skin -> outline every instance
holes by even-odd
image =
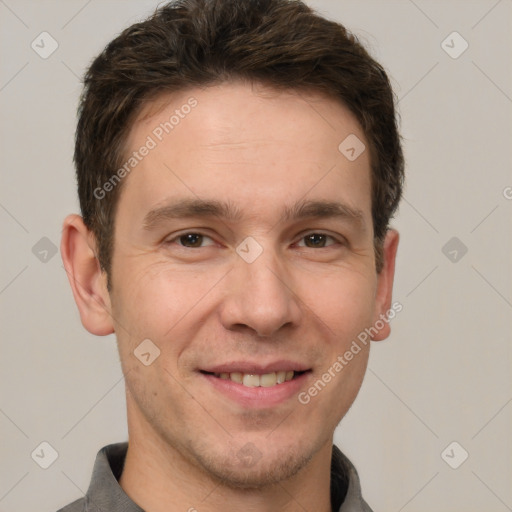
[[[150,512],[173,510],[225,511],[244,510],[263,511],[330,510],[329,476],[334,430],[352,404],[360,388],[368,360],[369,343],[305,406],[295,395],[274,406],[242,405],[219,392],[198,370],[226,362],[291,360],[306,365],[311,371],[304,376],[300,391],[306,391],[350,346],[359,333],[372,325],[390,309],[398,233],[389,229],[384,246],[384,269],[376,274],[371,210],[370,157],[368,149],[351,163],[337,148],[350,133],[369,145],[356,119],[341,103],[321,95],[269,90],[260,85],[233,82],[203,89],[191,89],[155,100],[135,121],[127,141],[127,154],[141,146],[155,127],[193,96],[199,104],[125,177],[116,215],[111,292],[97,260],[95,240],[78,215],[69,215],[64,222],[61,252],[84,327],[96,336],[116,333],[126,387],[129,447],[120,485],[139,506]],[[163,220],[150,231],[142,225],[146,213],[176,199],[199,199],[230,200],[243,216],[235,222],[214,217]],[[337,201],[360,211],[362,223],[338,218],[315,218],[281,221],[283,207],[304,200]],[[143,339],[150,339],[160,350],[160,357],[146,367],[133,354]],[[250,235],[264,250],[254,262],[248,264],[235,250]],[[254,463],[244,463],[238,454],[245,446],[254,456]],[[306,234],[325,234],[318,245],[311,244]],[[384,340],[389,334],[388,323],[372,340]],[[204,238],[178,238],[188,232],[203,234]]]

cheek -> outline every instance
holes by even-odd
[[[114,320],[117,324],[116,331],[120,348],[123,352],[133,351],[137,345],[145,339],[153,340],[159,347],[162,335],[172,327],[172,312],[176,312],[179,307],[179,293],[169,294],[167,288],[166,280],[158,277],[158,273],[149,268],[140,269],[135,267],[130,268],[126,264],[122,272],[118,272],[117,279],[113,284],[112,309]]]
[[[184,322],[208,291],[219,279],[213,272],[200,273],[162,263],[156,263],[142,266],[134,265],[130,267],[125,264],[123,273],[118,273],[118,279],[114,284],[115,292],[112,299],[112,307],[113,315],[118,327],[116,330],[118,337],[122,339],[122,347],[125,352],[133,349],[143,340],[148,338],[155,342],[161,350],[181,351],[181,345],[175,335],[180,331],[182,319]]]
[[[371,324],[375,307],[376,277],[372,272],[357,272],[352,269],[342,269],[337,272],[315,278],[313,287],[310,283],[303,282],[301,288],[304,301],[316,317],[322,320],[337,340],[350,343],[352,339],[362,330]]]

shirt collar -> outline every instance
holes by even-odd
[[[333,445],[333,453],[331,467],[331,497],[334,484],[341,480],[348,481],[348,488],[346,485],[346,494],[338,512],[373,512],[363,498],[358,474],[355,468],[351,462],[341,451],[336,445]]]
[[[86,495],[86,505],[85,510],[88,512],[104,511],[115,512],[145,512],[141,508],[132,501],[124,491],[118,482],[122,472],[128,446],[128,442],[123,442],[109,445],[104,447],[98,452],[94,466],[91,482]]]
[[[85,499],[87,504],[85,510],[89,512],[103,511],[116,512],[145,512],[132,501],[124,491],[118,482],[122,472],[129,442],[123,442],[109,445],[104,447],[98,452],[94,466],[92,478]],[[333,453],[331,467],[331,495],[334,503],[336,495],[338,500],[344,500],[337,512],[372,512],[362,497],[359,479],[356,469],[345,455],[341,452],[337,446],[333,444]]]

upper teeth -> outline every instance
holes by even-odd
[[[220,378],[227,380],[229,379],[248,387],[268,387],[288,381],[292,380],[294,376],[294,371],[279,371],[261,375],[237,372],[229,373],[219,373],[214,375]]]

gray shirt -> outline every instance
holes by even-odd
[[[102,448],[97,455],[90,484],[85,496],[62,508],[57,512],[145,512],[127,496],[118,482],[122,472],[127,451],[128,442],[108,445]],[[331,502],[333,506],[333,512],[372,512],[370,508],[362,498],[359,478],[356,470],[350,461],[334,444],[331,465]]]

